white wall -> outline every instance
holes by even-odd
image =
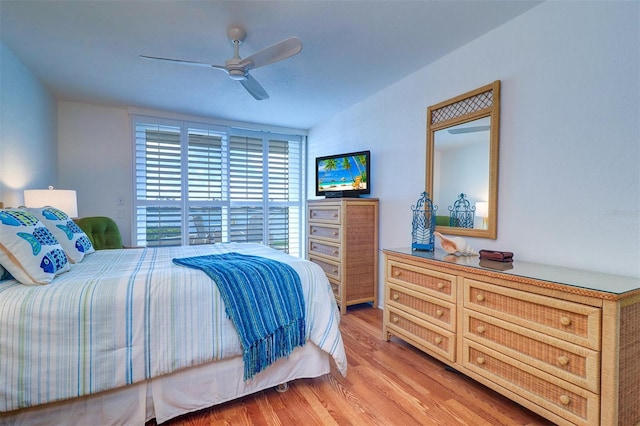
[[[24,204],[23,189],[44,189],[51,185],[58,187],[57,172],[57,152],[56,133],[57,123],[55,99],[13,52],[0,41],[0,195],[0,199],[6,207],[11,206],[15,207]]]
[[[636,2],[562,2],[548,1],[314,128],[309,131],[309,165],[316,156],[370,148],[372,155],[372,196],[380,199],[380,248],[409,247],[411,235],[411,207],[424,189],[426,148],[426,107],[496,80],[501,80],[501,120],[497,240],[469,239],[472,247],[513,250],[517,259],[640,277],[640,29],[640,4]],[[307,185],[315,185],[311,174]]]
[[[132,154],[129,113],[127,109],[61,101],[58,105],[58,133],[60,157],[59,162],[59,182],[62,187],[77,190],[79,217],[94,216],[108,216],[117,222],[122,234],[123,244],[131,245],[131,215],[132,203]]]

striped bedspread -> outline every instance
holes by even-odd
[[[216,287],[208,276],[200,271],[172,264],[172,258],[187,257],[234,252],[265,257],[287,263],[300,275],[305,304],[307,338],[333,357],[340,372],[346,375],[347,361],[338,327],[340,318],[329,283],[322,271],[317,265],[256,244],[230,244],[217,245],[97,251],[46,286],[25,286],[13,281],[0,281],[0,413],[30,406],[91,394],[145,380],[191,366],[242,354],[239,338],[229,318]]]

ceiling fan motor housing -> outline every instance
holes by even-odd
[[[247,79],[246,74],[244,70],[242,69],[228,69],[228,71],[230,78],[237,81],[241,81]]]

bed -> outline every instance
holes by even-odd
[[[179,415],[208,407],[300,378],[312,378],[327,374],[333,364],[346,376],[347,362],[339,327],[340,316],[328,279],[317,265],[258,244],[229,244],[96,251],[57,276],[48,286],[26,286],[14,280],[0,281],[0,424],[142,424],[154,417],[159,424]],[[298,273],[301,282],[306,320],[306,343],[248,380],[244,379],[242,349],[236,330],[227,315],[216,285],[201,271],[174,264],[172,259],[231,252],[258,256],[287,263]]]

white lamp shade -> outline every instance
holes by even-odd
[[[39,190],[25,190],[24,193],[25,207],[42,207],[49,206],[54,207],[64,212],[72,218],[78,218],[76,190],[61,190],[50,187],[49,189]]]
[[[484,218],[488,217],[488,203],[486,202],[476,202],[475,205],[476,208],[475,213],[476,216]]]

